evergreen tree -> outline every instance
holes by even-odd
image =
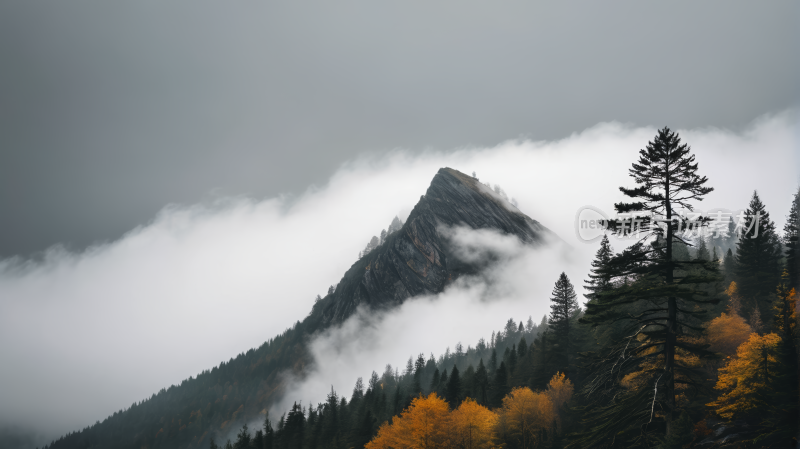
[[[355,447],[364,447],[372,438],[375,431],[375,427],[376,421],[371,412],[372,411],[367,410],[364,415],[364,416],[359,425],[354,439]]]
[[[726,281],[728,283],[734,279],[735,273],[736,262],[735,257],[731,249],[729,248],[726,253],[723,260],[723,269]]]
[[[790,210],[784,229],[783,242],[785,247],[786,267],[788,275],[788,283],[787,287],[800,291],[800,242],[799,238],[800,232],[800,187],[794,196]]]
[[[521,359],[525,357],[527,353],[528,345],[526,340],[524,336],[520,339],[519,345],[517,347],[517,351],[518,359]]]
[[[603,235],[600,243],[600,247],[596,253],[595,258],[592,262],[588,280],[585,281],[584,289],[590,292],[584,295],[587,300],[590,301],[596,298],[598,294],[611,288],[611,279],[610,275],[606,270],[609,262],[613,256],[613,252],[607,235]]]
[[[569,342],[570,318],[578,306],[574,289],[569,279],[563,271],[558,279],[552,292],[551,303],[550,326],[553,328],[556,338],[563,342]]]
[[[486,406],[488,398],[487,394],[489,390],[489,379],[487,371],[481,358],[479,361],[478,367],[475,374],[474,387],[476,401],[480,404]]]
[[[701,237],[699,240],[699,242],[696,255],[695,260],[702,261],[707,261],[711,260],[711,255],[709,254],[705,239]]]
[[[559,363],[558,370],[570,374],[570,356],[572,349],[572,344],[570,332],[570,319],[574,313],[578,308],[577,296],[571,283],[566,274],[562,272],[558,279],[552,292],[551,303],[550,325],[553,329],[556,344],[558,345],[558,353]]]
[[[502,400],[508,392],[508,373],[504,362],[501,362],[500,365],[494,374],[494,378],[492,384],[492,399],[490,404],[492,408],[498,407],[502,404]]]
[[[788,286],[788,273],[785,273],[784,282],[779,286],[777,298],[773,309],[774,317],[774,328],[779,338],[777,346],[777,371],[770,383],[770,396],[765,403],[765,407],[759,409],[759,413],[762,417],[762,434],[754,442],[767,444],[771,447],[792,447],[796,441],[800,427],[800,388],[798,381],[800,374],[798,347],[798,322],[797,318],[798,298],[796,290]]]
[[[582,322],[596,326],[622,322],[630,329],[628,341],[620,342],[614,351],[599,360],[595,367],[596,376],[584,389],[587,398],[598,397],[588,430],[580,440],[588,447],[610,439],[640,438],[647,423],[660,419],[649,416],[652,407],[662,411],[666,435],[674,435],[673,425],[680,411],[676,403],[676,383],[690,389],[702,382],[690,366],[676,359],[676,351],[702,358],[712,355],[693,342],[685,332],[702,331],[702,320],[705,305],[719,302],[715,296],[699,287],[717,280],[715,269],[709,264],[683,260],[689,257],[674,253],[685,242],[675,233],[691,221],[678,210],[693,211],[691,201],[699,201],[714,188],[706,187],[707,178],[697,175],[697,164],[688,145],[682,144],[678,135],[664,127],[647,146],[629,171],[638,186],[632,189],[620,187],[621,192],[636,201],[614,204],[618,213],[637,213],[642,214],[640,232],[652,242],[647,248],[640,242],[611,259],[607,273],[615,278],[625,280],[627,284],[600,295],[597,301],[590,301]],[[632,391],[621,388],[622,376],[638,372],[644,386]],[[688,275],[689,269],[700,264],[709,270],[706,275]],[[606,394],[616,395],[614,402]],[[658,358],[650,355],[649,351],[654,351]]]
[[[460,394],[462,387],[462,385],[459,371],[457,367],[458,366],[454,366],[448,380],[445,398],[453,408],[457,408],[460,403]]]
[[[780,281],[780,246],[774,223],[770,219],[769,214],[755,191],[745,215],[744,224],[744,232],[740,235],[736,255],[736,275],[738,291],[744,303],[745,312],[751,315],[755,313],[764,314],[772,309],[772,304],[776,289]]]
[[[488,370],[490,374],[494,374],[497,368],[497,355],[496,350],[497,349],[493,348],[492,349],[491,355],[489,361]]]
[[[219,449],[219,447],[216,442],[212,435],[209,440],[209,449]]]
[[[447,386],[449,381],[448,376],[447,369],[444,369],[442,372],[439,383],[437,387],[436,391],[439,396],[443,398],[447,396]]]
[[[274,449],[274,431],[272,427],[272,424],[269,418],[269,413],[266,414],[263,426],[264,433],[264,437],[263,448],[266,449]]]
[[[508,348],[506,349],[508,357],[507,356],[507,361],[508,371],[510,375],[515,371],[517,364],[517,354],[516,345],[512,345],[512,348],[509,350]]]
[[[437,367],[434,372],[433,377],[431,382],[430,391],[435,393],[438,389],[440,382],[440,373]]]
[[[244,449],[250,447],[252,439],[249,433],[247,424],[244,424],[237,435],[237,439],[234,445],[234,449]]]

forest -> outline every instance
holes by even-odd
[[[113,447],[286,448],[664,448],[712,447],[771,448],[796,447],[799,424],[798,343],[800,190],[794,193],[785,227],[779,231],[755,190],[742,217],[727,216],[721,225],[710,218],[689,215],[712,189],[687,144],[674,132],[664,127],[641,152],[629,171],[634,187],[619,187],[631,201],[615,204],[617,213],[641,216],[635,228],[610,221],[585,280],[571,280],[563,272],[553,283],[549,314],[539,320],[510,318],[499,330],[465,348],[460,342],[440,356],[418,354],[401,367],[388,366],[357,382],[348,395],[332,390],[322,404],[295,403],[283,416],[271,416],[264,405],[275,392],[265,387],[278,368],[299,371],[309,360],[302,343],[314,315],[265,344],[118,413],[99,424],[60,438],[46,448],[103,447],[98,442],[119,436],[121,443]],[[640,236],[617,253],[612,246],[612,237],[636,231]],[[251,430],[240,416],[259,416],[260,426]],[[580,303],[574,287],[578,281],[588,293]],[[384,235],[368,244],[364,256],[388,237]],[[235,438],[217,441],[218,436],[238,428]]]

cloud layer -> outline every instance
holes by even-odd
[[[508,141],[494,147],[414,154],[398,150],[382,157],[357,159],[343,165],[323,187],[311,187],[297,198],[224,198],[204,204],[167,206],[151,223],[133,230],[120,239],[76,254],[54,247],[40,260],[0,260],[0,360],[0,424],[40,428],[48,437],[85,426],[150,395],[267,340],[307,314],[316,296],[337,282],[372,235],[387,227],[394,215],[408,213],[440,167],[447,166],[469,173],[475,170],[481,181],[499,185],[519,203],[519,209],[555,232],[572,247],[571,263],[552,262],[542,276],[508,293],[515,299],[480,302],[478,290],[461,289],[438,298],[410,302],[397,317],[386,317],[376,332],[408,332],[413,336],[416,320],[405,320],[439,307],[452,311],[445,338],[409,339],[409,347],[396,347],[379,339],[371,355],[350,368],[329,371],[342,392],[352,387],[354,374],[364,376],[388,363],[401,363],[412,353],[431,351],[439,353],[460,339],[466,346],[490,331],[470,326],[473,312],[501,320],[544,315],[555,274],[563,270],[579,285],[597,248],[577,241],[572,223],[578,208],[590,204],[611,212],[613,202],[623,199],[617,187],[632,184],[627,172],[637,153],[655,134],[655,128],[634,128],[607,122],[555,142]],[[708,129],[681,131],[681,137],[693,147],[702,172],[716,189],[699,208],[743,208],[756,188],[778,226],[782,227],[792,194],[799,184],[797,114],[791,111],[758,120],[742,132]],[[438,318],[425,316],[423,329],[437,329]],[[475,308],[453,310],[452,303],[475,303]],[[611,241],[618,250],[624,243]]]

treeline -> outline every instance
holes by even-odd
[[[443,401],[458,410],[466,402],[471,410],[501,408],[514,388],[522,388],[551,391],[556,384],[558,391],[573,384],[562,374],[558,377],[558,345],[554,340],[547,317],[543,317],[541,327],[529,317],[526,323],[509,319],[503,328],[493,333],[489,341],[479,340],[475,347],[464,348],[460,343],[437,358],[420,354],[415,358],[410,358],[403,370],[387,365],[381,375],[374,371],[366,382],[359,378],[349,399],[332,390],[324,403],[307,406],[297,403],[285,414],[273,422],[267,414],[261,428],[251,433],[245,425],[234,440],[228,440],[222,447],[243,448],[250,447],[270,449],[297,448],[339,448],[362,447],[373,438],[382,424],[396,421],[395,417],[424,397],[428,401]],[[571,321],[575,326],[579,315],[576,310],[572,310]],[[525,393],[520,392],[516,399],[526,398]],[[216,441],[208,446],[217,447]]]

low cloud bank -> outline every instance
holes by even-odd
[[[331,363],[324,391],[309,385],[298,393],[309,401],[319,402],[318,391],[328,392],[331,383],[347,395],[356,378],[380,369],[387,362],[400,364],[421,350],[439,353],[458,342],[471,345],[509,317],[542,316],[556,275],[565,270],[579,289],[596,248],[575,238],[573,222],[577,209],[588,204],[610,211],[614,202],[623,199],[617,187],[633,185],[626,171],[656,130],[608,122],[555,142],[508,141],[492,148],[477,148],[413,155],[399,150],[381,158],[364,157],[344,164],[324,186],[312,187],[298,198],[227,198],[199,205],[169,205],[149,224],[131,231],[121,239],[76,253],[54,247],[37,261],[10,259],[0,261],[0,360],[0,428],[33,428],[50,438],[92,424],[110,414],[269,339],[309,313],[315,297],[337,282],[372,236],[388,226],[395,214],[408,214],[439,168],[447,166],[469,173],[475,171],[482,182],[499,185],[517,202],[519,209],[553,231],[573,248],[572,262],[563,262],[553,253],[534,282],[523,268],[503,279],[509,290],[491,301],[484,300],[480,282],[471,288],[456,286],[438,297],[410,301],[399,313],[385,316],[370,326],[356,323],[335,332],[375,332],[376,346],[352,369],[343,366],[358,354],[348,347],[336,348],[337,334],[315,346],[320,361]],[[799,142],[796,113],[791,111],[757,120],[743,132],[709,129],[678,131],[693,148],[702,172],[716,189],[700,207],[744,208],[755,188],[781,229],[798,182]],[[507,267],[524,267],[528,256],[518,255]],[[341,362],[325,359],[325,351],[341,351]],[[396,348],[381,335],[402,335]],[[534,267],[544,252],[530,258]],[[625,242],[611,242],[618,251]]]

